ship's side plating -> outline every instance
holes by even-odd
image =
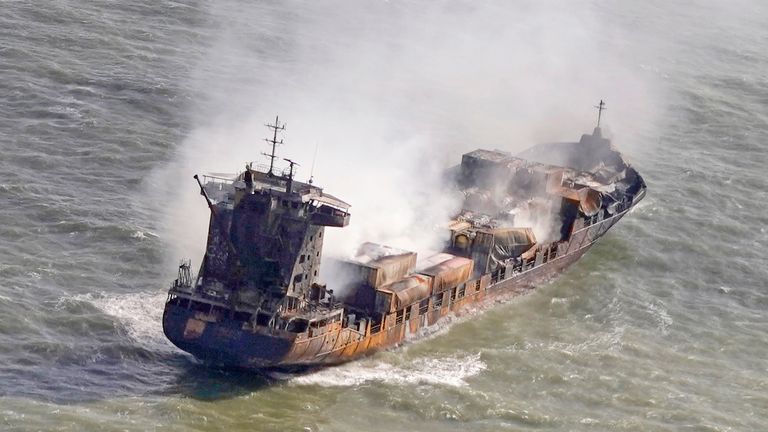
[[[585,135],[580,142],[538,146],[516,157],[497,151],[480,150],[466,154],[454,177],[466,197],[464,209],[448,227],[445,252],[417,263],[416,254],[375,245],[365,245],[349,265],[358,277],[352,293],[337,299],[317,278],[325,226],[342,227],[349,223],[349,205],[313,186],[273,172],[247,171],[234,180],[209,179],[204,188],[213,198],[207,251],[197,278],[193,280],[187,263],[180,266],[180,275],[171,288],[163,320],[164,332],[180,348],[206,361],[241,367],[286,367],[339,363],[395,345],[420,334],[446,316],[492,298],[520,295],[563,271],[589,249],[609,229],[645,196],[645,183],[637,173],[596,129],[592,135]],[[556,228],[537,240],[531,228],[519,227],[522,210],[544,212],[557,221]],[[525,202],[525,209],[512,202]]]

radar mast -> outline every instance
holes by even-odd
[[[262,153],[264,155],[270,158],[270,164],[268,172],[268,176],[273,176],[274,162],[276,157],[276,145],[283,145],[283,140],[277,141],[277,135],[278,131],[285,131],[286,123],[280,125],[279,120],[279,116],[276,116],[275,123],[273,124],[266,124],[267,127],[273,130],[273,139],[265,138],[266,142],[272,145],[270,154]]]
[[[600,127],[601,117],[603,110],[607,110],[606,105],[602,99],[601,99],[598,105],[597,105],[593,107],[598,109],[598,117],[597,126],[598,130]]]

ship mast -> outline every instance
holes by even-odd
[[[299,164],[290,159],[286,158],[283,159],[288,162],[290,167],[289,170],[286,192],[289,194],[292,192],[292,185],[294,173],[294,166],[299,166]]]
[[[597,127],[599,130],[601,119],[602,111],[607,110],[606,105],[602,99],[601,99],[598,105],[597,105],[593,107],[598,109],[598,116]]]
[[[278,131],[284,131],[286,124],[280,125],[278,115],[276,117],[274,125],[269,123],[264,125],[273,130],[273,139],[264,138],[266,142],[272,144],[272,149],[270,154],[262,153],[264,155],[270,158],[270,165],[268,173],[269,176],[273,176],[274,162],[276,155],[276,147],[278,144],[282,145],[284,140],[277,141],[277,135]]]

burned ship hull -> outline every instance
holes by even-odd
[[[237,188],[238,179],[231,180],[230,198],[220,197],[218,213],[212,208],[208,250],[198,277],[192,278],[187,264],[180,267],[180,275],[171,288],[162,321],[165,334],[176,346],[202,360],[213,363],[244,368],[295,368],[343,363],[418,337],[446,318],[496,299],[522,295],[556,276],[576,261],[645,196],[645,182],[597,130],[591,135],[584,135],[579,142],[538,146],[516,157],[500,151],[479,150],[465,155],[453,178],[459,189],[465,192],[464,209],[447,226],[444,252],[419,261],[415,253],[368,243],[362,246],[356,256],[343,262],[354,276],[345,297],[335,298],[327,287],[315,279],[322,246],[317,244],[325,226],[343,227],[349,220],[348,207],[340,200],[326,196],[306,184],[287,186],[284,192],[269,184],[276,179],[262,175],[263,187],[245,193]],[[249,245],[238,232],[238,217],[219,215],[239,212],[250,200],[271,202],[256,224],[273,208],[300,210],[282,201],[286,193],[305,197],[292,201],[307,204],[302,220],[294,211],[291,221],[303,220],[309,229],[283,277],[255,281],[245,279],[247,255],[239,250]],[[548,213],[558,222],[547,234],[550,238],[537,238],[531,228],[516,226],[530,218],[511,204],[511,197],[527,204],[524,209]],[[263,227],[248,236],[263,242],[276,227]],[[274,263],[275,256],[255,264]],[[220,262],[217,269],[211,263],[214,257]],[[541,204],[541,197],[546,197],[548,205]],[[227,191],[226,182],[218,188]],[[209,182],[208,189],[218,187]]]

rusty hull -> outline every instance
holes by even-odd
[[[291,369],[302,367],[339,364],[398,345],[408,340],[418,339],[423,330],[435,324],[448,314],[460,315],[466,311],[497,299],[506,299],[527,293],[537,286],[555,277],[576,261],[612,226],[628,212],[629,208],[614,216],[577,230],[569,241],[558,245],[556,256],[550,259],[542,258],[541,264],[523,272],[508,275],[503,272],[483,275],[451,289],[433,294],[426,302],[415,303],[402,314],[394,312],[385,315],[379,324],[367,326],[363,331],[343,326],[341,321],[331,324],[320,330],[297,334],[265,327],[251,326],[227,319],[226,315],[191,311],[177,305],[167,305],[163,321],[166,332],[180,336],[172,339],[177,346],[206,361],[238,367]]]

